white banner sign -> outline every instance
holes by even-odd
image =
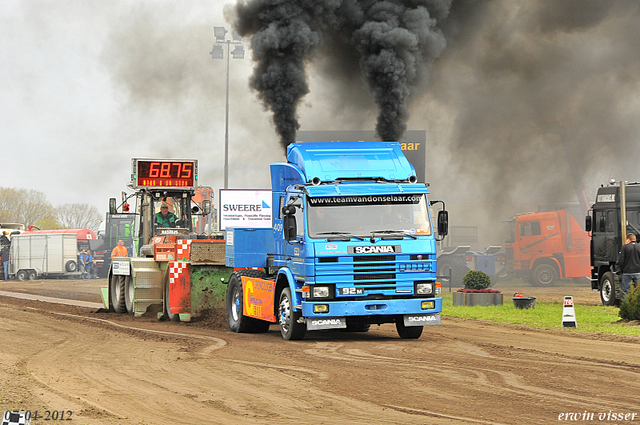
[[[244,228],[272,228],[272,193],[268,190],[237,190],[221,189],[219,194],[220,230],[224,230],[229,227]]]
[[[112,261],[112,271],[113,275],[123,275],[127,276],[130,275],[130,263],[127,261]]]

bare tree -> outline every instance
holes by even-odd
[[[90,229],[96,233],[103,219],[102,216],[96,206],[84,203],[67,203],[56,208],[56,218],[61,227],[66,228],[81,229],[85,228]]]
[[[45,195],[41,192],[34,190],[7,188],[0,188],[0,217],[3,222],[13,222],[25,224],[25,226],[34,225],[43,220],[47,221],[52,219],[54,210],[52,205],[48,202]]]

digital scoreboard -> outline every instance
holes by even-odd
[[[198,165],[197,160],[162,160],[134,158],[132,161],[132,181],[134,188],[169,189],[173,188],[190,189],[195,189],[197,186]]]

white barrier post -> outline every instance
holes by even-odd
[[[573,327],[577,328],[577,322],[575,314],[574,304],[572,296],[565,296],[563,306],[562,327]]]

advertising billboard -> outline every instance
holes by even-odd
[[[272,194],[270,190],[219,189],[219,220],[220,230],[224,230],[231,227],[240,228],[272,228]]]

